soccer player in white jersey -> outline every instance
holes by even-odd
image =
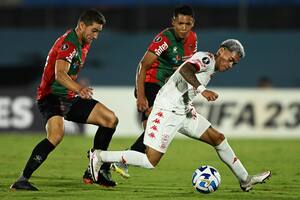
[[[222,42],[215,55],[207,52],[197,52],[189,59],[182,64],[170,78],[166,84],[161,88],[155,100],[153,109],[149,117],[144,138],[144,144],[147,146],[145,154],[133,150],[119,151],[102,151],[100,150],[90,151],[90,164],[92,168],[93,181],[97,181],[97,174],[103,162],[122,162],[129,164],[151,169],[156,166],[166,151],[170,143],[177,132],[212,145],[215,149],[220,158],[232,171],[237,178],[243,191],[249,191],[256,183],[262,183],[271,176],[271,171],[266,171],[256,175],[249,175],[247,171],[237,157],[228,143],[224,135],[212,127],[211,123],[206,119],[195,111],[192,101],[195,96],[201,95],[209,101],[214,101],[218,98],[218,94],[205,88],[214,72],[223,72],[229,70],[245,56],[244,48],[238,40],[233,39],[229,39]]]

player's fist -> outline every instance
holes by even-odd
[[[78,93],[79,96],[83,99],[91,99],[93,94],[93,88],[89,87],[83,87]]]
[[[208,100],[206,101],[214,101],[218,98],[218,94],[212,91],[205,89],[207,90],[205,90],[201,93],[203,97],[204,97]]]
[[[145,96],[138,96],[137,99],[136,104],[137,102],[137,107],[138,111],[143,112],[145,112],[148,108],[149,110],[149,107],[148,102]]]

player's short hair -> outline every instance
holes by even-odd
[[[235,39],[228,39],[224,41],[223,41],[220,46],[221,47],[223,47],[229,50],[229,51],[238,53],[238,54],[241,58],[245,57],[245,53],[243,45],[237,40]]]
[[[99,24],[100,24],[104,25],[106,22],[106,20],[103,14],[98,11],[94,9],[89,9],[91,10],[87,10],[82,13],[79,18],[78,22],[84,22],[84,24],[88,26],[93,24],[95,22]]]
[[[186,15],[190,16],[194,18],[194,10],[192,9],[193,8],[187,5],[178,5],[180,6],[176,6],[173,13],[173,18],[177,17],[179,14]]]

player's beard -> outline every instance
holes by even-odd
[[[84,36],[82,39],[82,43],[84,44],[87,43],[87,40]]]
[[[88,44],[92,43],[93,40],[91,39],[90,41],[87,37],[83,37],[83,41],[82,39],[83,44],[90,43]]]

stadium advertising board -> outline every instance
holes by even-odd
[[[213,103],[208,103],[202,99],[197,99],[194,103],[198,112],[202,114],[216,127],[227,135],[237,137],[300,137],[300,96],[297,92],[297,90],[285,89],[216,89],[217,93],[220,95],[218,100]]]
[[[45,133],[45,122],[38,110],[35,99],[35,89],[25,88],[19,88],[9,88],[0,90],[0,134],[9,132],[26,133]],[[73,123],[71,122],[65,121],[65,127],[66,133],[71,134],[76,134],[81,133],[83,129],[83,125]]]
[[[194,104],[198,112],[211,121],[212,125],[229,137],[276,137],[280,138],[293,137],[300,137],[300,95],[297,89],[255,89],[211,88],[219,94],[219,98],[214,102],[208,102],[204,99],[200,97],[195,100]],[[133,88],[129,87],[95,87],[95,98],[102,102],[115,112],[119,119],[119,125],[115,137],[120,136],[137,135],[141,133],[141,126],[139,125],[135,103],[136,103],[133,93]],[[96,127],[86,126],[85,132],[92,134],[96,131]]]
[[[40,131],[42,124],[41,118],[35,106],[34,92],[30,91],[25,93],[26,89],[11,88],[9,89],[1,89],[0,98],[0,127],[1,133],[8,131]]]

